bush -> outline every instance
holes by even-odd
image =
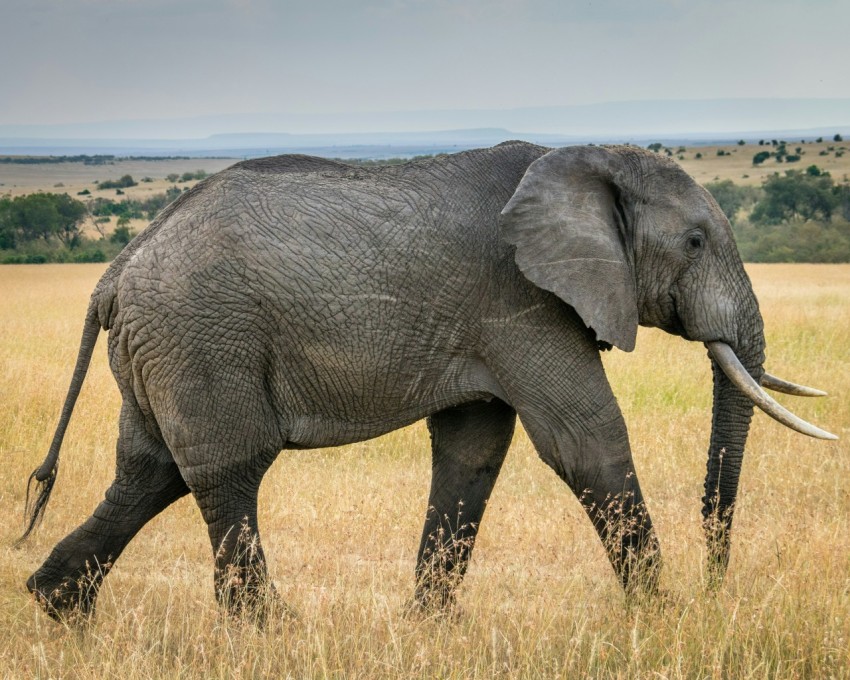
[[[748,262],[818,262],[829,263],[850,262],[850,222],[843,220],[829,222],[794,220],[775,225],[760,226],[745,222],[741,222],[734,227],[738,248],[742,258]]]
[[[197,170],[194,172],[184,172],[180,177],[180,181],[185,182],[195,180],[201,180],[205,178],[208,174],[203,170]]]
[[[108,189],[119,189],[131,187],[138,184],[134,181],[131,175],[127,174],[116,180],[109,180],[97,183],[97,189],[101,190]]]
[[[738,213],[743,208],[754,203],[759,190],[751,187],[744,187],[736,185],[732,180],[726,180],[711,182],[704,185],[706,189],[710,192],[731,223],[735,224]]]
[[[760,151],[754,155],[752,162],[754,166],[760,165],[762,163],[770,157],[771,153],[767,151]]]
[[[128,244],[136,234],[125,224],[120,224],[119,220],[119,225],[111,235],[109,240],[110,242],[124,246]]]

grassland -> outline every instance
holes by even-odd
[[[171,174],[193,173],[201,169],[211,174],[232,165],[238,159],[206,158],[177,158],[157,160],[116,160],[113,164],[87,165],[81,162],[71,162],[44,164],[0,164],[0,196],[7,195],[13,197],[38,192],[67,193],[71,197],[85,201],[96,198],[101,198],[119,201],[125,198],[141,200],[163,193],[174,184],[166,179]],[[139,183],[135,186],[123,189],[124,195],[117,195],[115,189],[97,189],[97,183],[109,180],[116,180],[125,175],[130,175]],[[82,232],[88,237],[97,238],[97,233],[88,219],[81,226]],[[138,233],[148,225],[146,221],[133,219],[128,226]],[[113,217],[110,223],[100,227],[109,234],[116,226],[117,219]],[[196,181],[178,183],[180,188],[193,186]],[[77,195],[87,189],[90,194],[83,196]],[[141,181],[146,177],[151,181]]]
[[[793,169],[802,170],[813,164],[831,173],[836,183],[847,182],[850,177],[850,156],[847,152],[850,147],[850,142],[825,141],[804,143],[790,139],[786,141],[788,153],[793,153],[800,147],[800,160],[792,163],[778,163],[773,157],[754,167],[752,162],[754,154],[763,151],[775,151],[768,141],[766,146],[750,143],[743,145],[732,144],[707,146],[688,146],[682,154],[676,153],[679,147],[672,145],[673,156],[692,177],[702,184],[714,181],[728,179],[743,186],[760,186],[767,176]]]
[[[65,193],[85,201],[101,198],[117,201],[128,199],[143,200],[157,194],[162,194],[175,184],[166,179],[168,175],[190,173],[201,170],[211,174],[232,165],[238,159],[216,158],[175,158],[150,160],[134,159],[117,159],[109,165],[86,165],[81,162],[69,162],[45,164],[0,164],[0,196],[18,196],[38,192]],[[793,169],[801,170],[813,164],[831,173],[836,183],[850,182],[850,142],[798,142],[787,140],[788,153],[794,153],[798,146],[801,151],[800,161],[793,163],[778,163],[772,158],[755,167],[751,160],[758,151],[775,150],[767,139],[767,145],[761,146],[756,143],[701,146],[687,145],[670,145],[673,156],[689,174],[702,184],[727,179],[744,186],[760,186],[767,176]],[[117,195],[115,189],[97,189],[97,183],[107,180],[115,180],[129,173],[139,184],[123,190],[123,195]],[[99,235],[92,220],[88,218],[80,226],[83,235],[96,239]],[[147,226],[147,220],[131,219],[128,227],[137,234]],[[100,230],[109,235],[117,225],[117,217],[112,217],[107,223],[97,225]],[[192,187],[197,181],[179,182],[179,188]],[[85,190],[91,192],[83,197],[78,194]]]
[[[699,512],[710,418],[710,376],[704,348],[642,328],[635,354],[609,353],[606,366],[629,425],[639,474],[664,549],[663,602],[628,609],[591,526],[569,491],[537,457],[522,431],[517,434],[483,524],[472,565],[460,597],[461,613],[455,620],[415,620],[401,615],[412,588],[413,561],[426,502],[430,467],[427,434],[421,424],[379,439],[339,449],[283,453],[267,475],[261,492],[260,521],[273,578],[285,599],[301,613],[300,621],[258,629],[222,619],[213,600],[211,553],[204,526],[191,498],[181,500],[145,527],[125,552],[102,591],[97,619],[85,633],[67,629],[48,620],[28,597],[22,584],[54,544],[92,511],[112,477],[119,396],[106,364],[102,337],[66,439],[59,479],[44,524],[23,548],[12,547],[21,530],[25,479],[46,451],[73,366],[84,307],[103,265],[45,265],[0,267],[0,497],[6,518],[0,525],[0,676],[53,678],[460,677],[773,678],[850,677],[850,351],[850,265],[765,265],[749,267],[766,318],[769,368],[776,374],[827,389],[832,396],[821,400],[781,399],[804,417],[839,434],[841,442],[820,442],[792,433],[761,414],[756,414],[743,476],[729,576],[719,593],[707,595],[702,586],[704,555]]]

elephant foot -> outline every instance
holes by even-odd
[[[431,621],[448,622],[452,623],[460,621],[464,616],[464,610],[453,600],[450,605],[441,606],[437,605],[433,602],[424,602],[417,597],[413,597],[403,605],[402,616],[411,621]]]
[[[225,616],[233,622],[252,624],[260,628],[265,628],[273,622],[297,622],[302,619],[297,610],[284,601],[271,582],[250,568],[240,568],[230,565],[219,580],[217,588],[217,597]]]
[[[96,600],[99,588],[105,575],[104,568],[92,568],[87,564],[85,570],[75,576],[58,577],[43,568],[36,572],[27,580],[26,587],[35,600],[52,619],[63,624],[77,626],[89,623],[94,616]]]
[[[462,617],[462,610],[457,603],[455,583],[438,586],[427,586],[421,583],[417,588],[413,597],[405,604],[403,612],[405,617],[413,619],[433,619],[456,620]]]

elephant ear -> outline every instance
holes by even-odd
[[[634,350],[638,321],[637,299],[631,261],[629,227],[626,223],[626,190],[621,180],[629,175],[623,159],[616,153],[600,147],[567,147],[549,152],[530,165],[512,197],[501,213],[500,230],[503,239],[516,247],[515,260],[521,271],[533,284],[553,293],[575,309],[587,326],[595,331],[597,339],[627,351]]]

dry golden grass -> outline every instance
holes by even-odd
[[[21,195],[37,191],[54,192],[66,192],[73,196],[84,189],[89,189],[93,195],[117,200],[115,189],[97,190],[94,185],[100,181],[119,179],[123,175],[129,174],[140,184],[124,190],[127,197],[144,198],[146,194],[163,192],[170,184],[164,179],[168,174],[190,172],[202,169],[210,173],[216,172],[235,163],[238,159],[202,158],[149,160],[118,160],[111,164],[101,165],[86,165],[82,163],[26,164],[0,164],[0,194]],[[154,182],[139,182],[144,177],[150,177]]]
[[[850,175],[850,142],[834,142],[830,140],[819,143],[802,143],[798,140],[787,139],[787,152],[793,154],[798,146],[801,150],[801,159],[793,163],[777,163],[773,157],[757,166],[753,166],[752,161],[754,155],[761,151],[775,151],[775,147],[769,145],[748,144],[740,146],[736,144],[705,146],[687,146],[684,153],[673,156],[692,177],[702,184],[718,180],[728,179],[740,185],[751,186],[760,186],[767,176],[795,169],[801,171],[813,164],[830,172],[836,182],[847,182]],[[727,155],[717,156],[719,150],[725,151]],[[672,144],[671,149],[675,152],[680,148]],[[696,158],[697,153],[703,154],[701,158]],[[835,156],[836,150],[843,155]],[[678,159],[678,155],[683,155],[682,160]],[[827,155],[819,155],[825,151]]]
[[[410,620],[401,614],[413,584],[413,563],[426,502],[430,464],[425,430],[420,424],[377,440],[335,450],[283,452],[262,487],[260,522],[272,575],[285,599],[301,613],[301,621],[259,629],[220,618],[212,592],[212,558],[204,527],[192,499],[183,499],[148,525],[131,544],[104,585],[95,622],[84,632],[67,629],[47,619],[27,596],[23,584],[54,544],[92,511],[111,479],[119,399],[107,367],[102,337],[65,442],[59,479],[44,524],[20,550],[11,547],[22,528],[24,480],[45,454],[67,387],[87,298],[104,265],[0,267],[0,497],[7,518],[0,526],[0,675],[12,678],[464,677],[666,677],[687,678],[850,677],[850,426],[850,265],[763,265],[750,268],[767,323],[769,368],[776,374],[829,390],[825,400],[781,399],[803,416],[841,435],[839,443],[817,442],[790,432],[761,414],[756,414],[743,476],[729,576],[719,593],[708,595],[702,587],[704,552],[699,513],[710,413],[709,370],[703,347],[642,329],[635,354],[610,353],[605,360],[630,428],[639,474],[664,550],[664,602],[628,609],[593,530],[568,489],[538,460],[523,433],[517,434],[483,524],[470,572],[460,594],[462,613],[454,620]]]

